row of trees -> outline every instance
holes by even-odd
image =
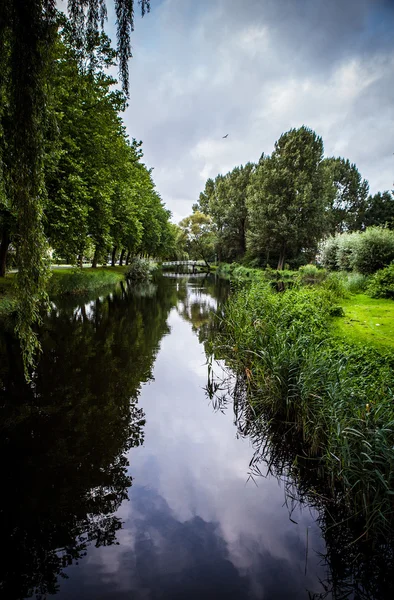
[[[165,208],[154,186],[151,171],[142,162],[141,142],[128,139],[120,114],[125,108],[126,100],[123,93],[114,89],[115,80],[106,74],[106,68],[115,64],[115,53],[104,34],[97,35],[94,41],[93,61],[84,64],[72,41],[70,24],[59,16],[59,34],[54,50],[53,68],[48,93],[47,123],[44,132],[44,172],[45,194],[43,205],[44,232],[50,246],[58,256],[74,264],[90,257],[94,266],[101,262],[106,263],[110,252],[113,264],[119,256],[121,262],[131,255],[139,253],[159,256],[167,252],[172,239],[172,231],[169,221],[170,213]],[[17,219],[11,200],[13,181],[10,176],[13,157],[3,146],[2,153],[4,166],[0,202],[0,276],[5,274],[7,254],[10,245],[19,235]],[[5,113],[3,121],[5,127],[12,127]]]
[[[386,192],[370,196],[368,182],[362,178],[355,164],[343,158],[323,158],[324,151],[322,138],[309,128],[304,126],[284,133],[275,144],[274,150],[271,155],[263,154],[257,164],[251,163],[235,168],[229,173],[208,180],[198,202],[193,207],[193,213],[179,224],[182,235],[178,235],[178,253],[184,248],[206,259],[216,256],[219,261],[230,261],[246,259],[257,264],[277,263],[278,268],[283,268],[286,260],[302,263],[315,256],[319,241],[326,236],[344,232],[361,231],[372,225],[385,225],[394,228],[394,199],[392,193]]]
[[[33,356],[39,344],[32,328],[33,324],[39,321],[39,308],[45,293],[48,271],[46,263],[47,243],[43,228],[43,219],[45,196],[44,158],[46,153],[46,129],[51,118],[50,99],[53,82],[51,75],[56,63],[55,51],[59,17],[55,0],[8,0],[0,3],[0,137],[0,195],[12,212],[16,233],[14,241],[18,271],[16,279],[16,291],[18,303],[18,315],[16,328],[21,344],[26,366],[33,364]],[[68,0],[67,21],[70,25],[72,42],[78,53],[81,63],[86,60],[94,67],[96,39],[103,29],[107,14],[107,0]],[[117,59],[123,91],[127,94],[128,84],[128,60],[131,55],[131,34],[134,28],[134,0],[113,0],[116,17],[117,39]],[[149,0],[138,0],[142,15],[149,11],[150,5]]]

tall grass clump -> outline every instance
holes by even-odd
[[[331,315],[337,314],[337,291],[326,282],[323,286],[291,289],[276,295],[267,283],[253,282],[249,289],[241,289],[231,297],[226,306],[222,326],[214,343],[215,349],[226,361],[229,367],[242,376],[246,382],[254,415],[288,424],[298,432],[311,459],[317,460],[324,470],[333,487],[340,483],[344,491],[344,500],[353,512],[364,519],[366,531],[377,528],[383,530],[394,517],[394,378],[393,374],[394,360],[376,350],[355,347],[330,337],[329,331]]]

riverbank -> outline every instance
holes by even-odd
[[[273,420],[294,428],[302,439],[306,456],[318,463],[333,486],[343,485],[345,501],[353,513],[363,518],[365,531],[383,530],[394,521],[394,362],[390,344],[357,343],[346,334],[346,327],[350,327],[345,318],[336,317],[344,310],[354,309],[359,314],[368,307],[368,302],[355,304],[350,297],[344,297],[330,279],[317,286],[294,287],[279,294],[275,293],[270,282],[264,281],[262,275],[256,275],[249,286],[238,286],[226,306],[219,331],[212,344],[213,353],[227,363],[245,383],[254,419]],[[382,301],[374,302],[364,296],[376,308]],[[364,333],[357,333],[357,340],[362,342]],[[339,329],[335,324],[343,323]]]
[[[48,293],[50,297],[85,294],[98,291],[109,286],[113,286],[125,279],[125,275],[129,268],[128,266],[118,266],[114,267],[99,267],[95,269],[86,268],[82,269],[78,269],[71,267],[66,267],[53,268],[51,271],[51,277],[48,284]],[[16,308],[16,301],[14,289],[14,283],[15,273],[9,273],[4,278],[0,278],[0,317],[11,314]]]
[[[80,269],[70,268],[54,269],[48,285],[48,292],[49,296],[55,296],[85,294],[92,292],[108,286],[115,285],[124,279],[129,266],[118,266],[114,267],[99,267],[95,269]]]

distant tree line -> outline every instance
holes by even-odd
[[[294,266],[309,262],[316,255],[319,242],[324,238],[337,233],[362,231],[373,224],[394,228],[394,197],[390,191],[369,195],[369,183],[362,178],[355,164],[344,158],[323,158],[324,151],[322,138],[309,128],[303,126],[284,133],[276,143],[271,155],[263,154],[258,162],[235,167],[231,172],[207,180],[205,187],[193,209],[193,214],[180,222],[177,240],[178,253],[187,248],[189,253],[220,261],[243,261],[257,265],[269,265],[282,269],[287,261]]]

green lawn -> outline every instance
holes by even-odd
[[[345,313],[345,317],[338,317],[334,319],[333,330],[336,335],[346,338],[348,341],[371,345],[378,347],[394,347],[394,301],[385,299],[373,299],[364,294],[356,294],[347,299],[343,300],[341,303]]]

